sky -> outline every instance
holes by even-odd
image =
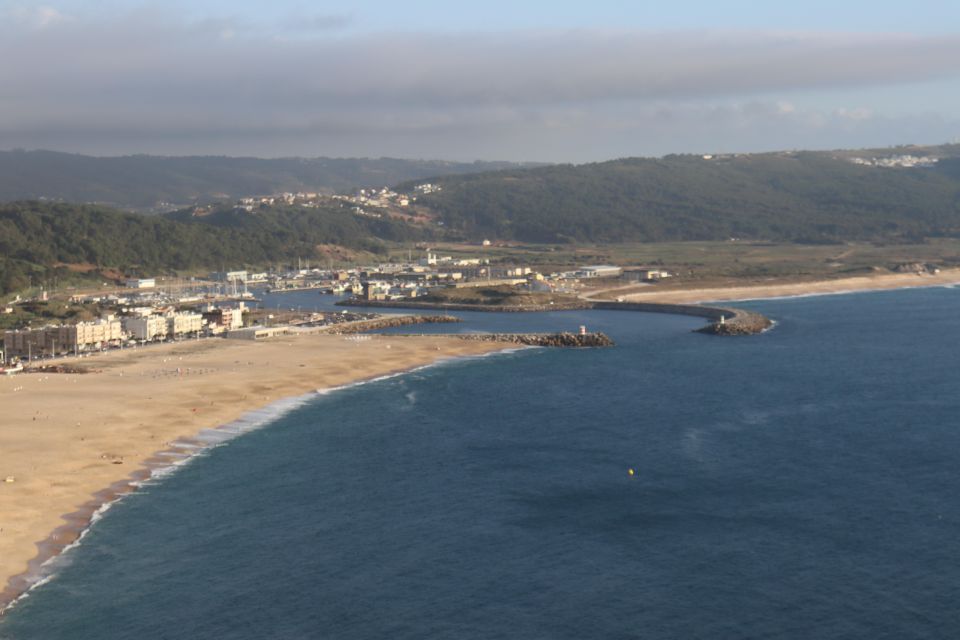
[[[0,148],[50,149],[97,155],[120,154],[378,157],[587,163],[626,156],[864,147],[952,142],[960,137],[960,2],[932,0],[905,2],[834,0],[779,1],[715,0],[549,2],[490,0],[474,3],[431,0],[274,1],[179,1],[0,0]]]

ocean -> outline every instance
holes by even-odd
[[[960,636],[960,321],[960,290],[938,288],[742,303],[777,320],[776,328],[758,337],[722,338],[691,333],[702,321],[678,316],[602,311],[519,314],[460,313],[466,323],[425,327],[429,331],[574,330],[579,324],[608,333],[619,345],[599,350],[530,349],[443,364],[310,398],[256,430],[207,451],[176,472],[121,500],[99,520],[79,546],[60,559],[55,578],[30,593],[0,623],[4,640],[223,638],[237,639],[508,638],[764,638],[950,638]],[[270,299],[267,304],[330,307],[311,292]]]

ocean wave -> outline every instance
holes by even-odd
[[[35,590],[50,582],[57,576],[57,572],[70,563],[70,552],[79,547],[94,525],[101,520],[108,511],[128,494],[120,494],[113,499],[105,502],[92,512],[86,525],[78,531],[76,539],[66,545],[57,553],[48,558],[38,566],[36,570],[22,578],[27,586],[20,594],[0,609],[0,617],[26,599]]]
[[[19,577],[27,587],[8,603],[0,607],[0,617],[28,597],[33,590],[49,583],[70,560],[70,553],[81,545],[84,539],[111,508],[132,493],[164,480],[195,460],[206,456],[214,449],[223,446],[236,438],[273,424],[286,415],[320,397],[325,397],[337,392],[391,379],[432,368],[494,356],[505,355],[529,350],[529,347],[522,346],[483,354],[441,358],[432,363],[338,386],[317,389],[313,392],[281,399],[262,407],[248,411],[235,420],[215,427],[202,430],[188,441],[176,440],[167,444],[168,448],[156,452],[146,464],[147,478],[117,482],[110,489],[113,497],[99,505],[91,514],[85,525],[77,531],[77,538],[41,563],[37,568]]]

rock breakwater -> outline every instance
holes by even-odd
[[[716,307],[700,305],[629,302],[598,302],[593,303],[593,309],[650,312],[675,314],[706,318],[711,322],[695,332],[721,336],[742,336],[759,334],[772,326],[772,320],[760,314],[730,307]]]
[[[773,323],[770,319],[760,314],[738,310],[728,310],[736,313],[732,316],[724,316],[722,321],[717,320],[695,331],[702,333],[723,336],[742,336],[759,334],[771,327]]]
[[[556,347],[569,348],[589,348],[614,346],[614,341],[602,332],[588,333],[584,334],[565,332],[550,334],[506,334],[502,333],[488,334],[464,334],[457,336],[464,340],[494,342],[502,342],[528,346]]]

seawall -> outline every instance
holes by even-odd
[[[772,321],[761,314],[730,307],[716,307],[699,305],[652,303],[595,301],[591,307],[595,309],[685,315],[706,318],[712,322],[695,331],[715,335],[729,336],[758,334],[772,326]]]

